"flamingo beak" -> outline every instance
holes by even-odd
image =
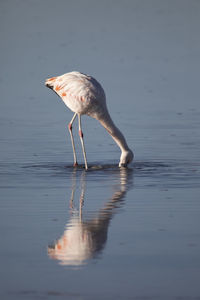
[[[119,167],[127,167],[127,163],[119,163]]]

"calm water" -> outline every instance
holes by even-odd
[[[0,258],[0,299],[92,299],[164,299],[195,300],[200,299],[200,158],[199,154],[200,144],[199,65],[200,59],[199,22],[200,1],[119,1],[34,1],[10,0],[0,2],[1,43],[0,108],[0,228],[1,237]],[[104,86],[107,96],[108,107],[114,120],[126,137],[129,145],[135,154],[135,161],[126,169],[117,167],[120,154],[119,150],[107,133],[95,120],[83,116],[83,128],[89,167],[87,173],[83,167],[83,160],[76,124],[74,131],[80,165],[76,168],[72,167],[73,156],[67,126],[73,115],[54,94],[44,87],[44,78],[77,69],[95,76]]]

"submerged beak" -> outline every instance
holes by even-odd
[[[127,163],[119,163],[119,167],[127,167]]]

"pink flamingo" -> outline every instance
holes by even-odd
[[[45,85],[50,88],[58,94],[69,109],[70,109],[74,112],[74,116],[68,126],[71,138],[74,160],[74,166],[78,165],[73,136],[72,129],[72,124],[78,114],[79,134],[81,142],[85,165],[85,168],[87,171],[88,167],[82,129],[81,124],[81,115],[87,115],[92,117],[98,120],[101,124],[108,132],[112,137],[121,150],[121,154],[120,158],[119,167],[126,167],[133,159],[133,152],[129,148],[123,135],[113,122],[108,111],[106,104],[106,100],[105,93],[103,89],[100,84],[92,77],[79,72],[70,72],[60,76],[50,78],[46,80]]]

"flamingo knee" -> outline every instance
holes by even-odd
[[[68,125],[69,132],[70,131],[72,131],[72,126],[71,121]]]
[[[79,135],[82,139],[83,138],[83,134],[82,130],[79,130]]]

